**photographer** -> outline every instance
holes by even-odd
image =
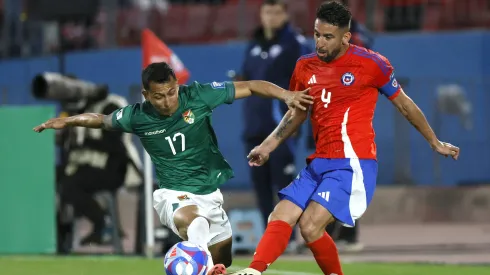
[[[76,217],[84,216],[93,224],[92,231],[82,239],[81,245],[94,244],[103,244],[108,242],[107,229],[110,225],[105,212],[93,196],[102,190],[114,193],[125,184],[138,184],[142,181],[137,171],[141,166],[141,162],[129,135],[121,133],[96,129],[76,128],[59,132],[59,142],[62,147],[62,158],[58,183],[58,193],[60,198],[59,215],[59,241],[66,244],[59,250],[70,250],[66,246],[70,241],[66,231],[72,227],[64,225],[60,218],[66,210],[66,205],[72,205]],[[108,94],[107,87],[98,85],[53,73],[46,73],[35,77],[33,84],[33,95],[38,98],[59,100],[63,110],[70,115],[86,112],[109,114],[119,108],[128,105],[124,98],[113,94]],[[135,180],[130,181],[129,176]],[[110,226],[120,226],[115,224]]]

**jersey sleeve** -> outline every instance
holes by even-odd
[[[196,83],[195,87],[197,88],[197,94],[206,105],[211,109],[215,108],[222,104],[229,104],[233,103],[235,96],[235,85],[231,82],[214,82],[205,84]]]
[[[134,109],[134,105],[129,105],[127,106],[116,110],[111,114],[112,118],[112,127],[117,130],[130,133],[132,132],[132,127],[131,123]]]
[[[395,72],[393,67],[388,60],[384,57],[380,56],[376,63],[375,77],[374,78],[375,83],[375,87],[384,95],[391,100],[395,99],[399,95],[401,88],[395,76]]]
[[[304,86],[301,80],[301,76],[300,73],[301,71],[299,62],[296,62],[296,65],[293,72],[290,80],[289,89],[291,91],[301,91],[307,88]]]

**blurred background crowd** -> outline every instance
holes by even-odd
[[[140,42],[140,31],[147,26],[167,43],[178,44],[223,42],[232,39],[247,39],[259,22],[259,9],[262,1],[258,0],[95,0],[81,1],[25,0],[0,0],[1,57],[32,56],[64,51],[138,46]],[[377,32],[418,31],[445,31],[488,27],[490,3],[484,0],[471,0],[465,1],[443,0],[348,0],[355,19],[362,23],[370,30]],[[307,35],[312,35],[311,23],[314,19],[315,9],[321,1],[309,0],[288,1],[291,22]]]

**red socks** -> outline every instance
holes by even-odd
[[[286,249],[292,232],[292,228],[287,222],[277,220],[269,223],[263,236],[258,245],[252,262],[249,267],[257,270],[262,273],[267,269],[269,265],[279,258]],[[311,243],[308,243],[308,246],[313,253],[315,258],[323,273],[327,275],[343,275],[339,257],[336,246],[332,238],[326,233],[321,238]]]
[[[265,271],[269,265],[273,263],[286,249],[288,245],[292,231],[292,227],[287,223],[283,221],[277,220],[268,223],[266,230],[258,245],[252,262],[249,267],[259,271],[261,273]]]
[[[332,238],[326,233],[321,237],[321,238],[313,242],[307,244],[310,249],[313,253],[316,261],[319,266],[325,275],[330,275],[344,275],[343,274],[337,249],[335,244]]]

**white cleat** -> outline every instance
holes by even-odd
[[[231,275],[261,275],[261,272],[258,271],[254,269],[250,268],[247,268],[245,269],[228,274]]]

